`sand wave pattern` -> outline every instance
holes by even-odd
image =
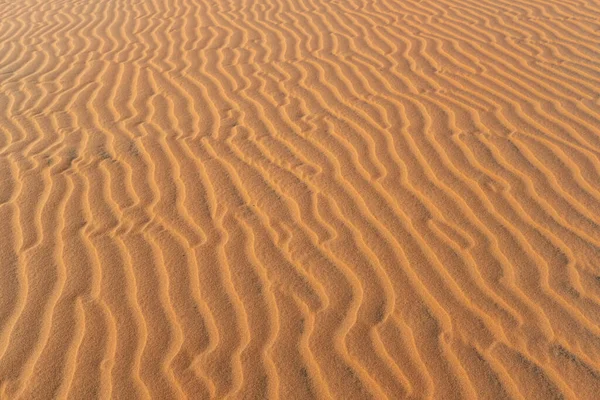
[[[600,6],[598,0],[6,0],[0,2],[0,398],[6,399],[271,398],[413,399],[596,399],[600,390]]]

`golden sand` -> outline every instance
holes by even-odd
[[[348,399],[599,399],[600,391],[600,0],[3,0],[0,4],[0,393],[1,399],[205,399],[325,398]]]

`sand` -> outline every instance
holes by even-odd
[[[225,399],[386,399],[598,399],[600,388],[600,0],[4,0],[0,6],[0,399]]]

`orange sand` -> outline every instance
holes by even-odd
[[[5,0],[0,2],[0,393],[1,399],[198,399],[421,398],[452,399],[599,399],[600,387],[600,0]]]

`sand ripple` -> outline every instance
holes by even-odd
[[[1,399],[274,398],[597,399],[600,388],[600,8],[599,0],[147,0],[5,0],[0,2],[0,393]]]

